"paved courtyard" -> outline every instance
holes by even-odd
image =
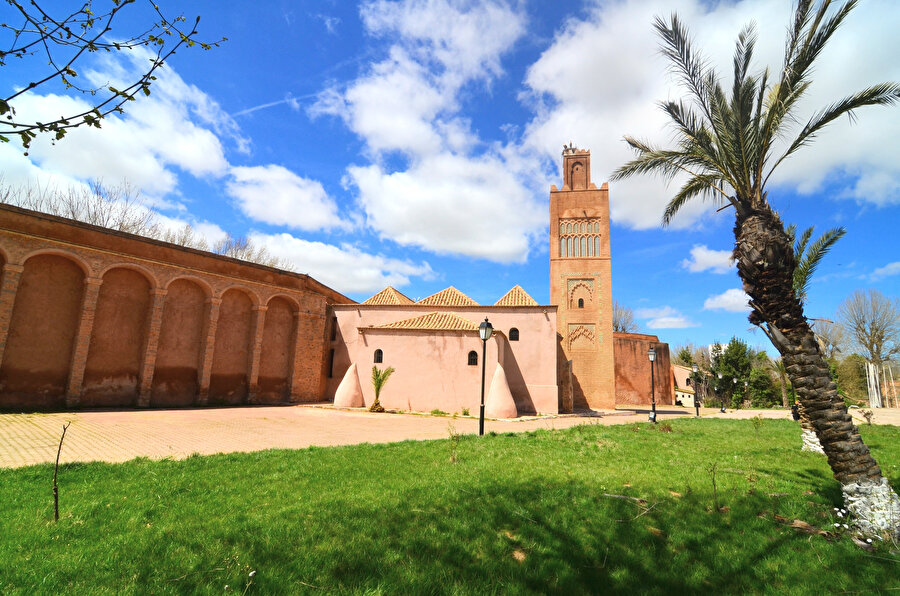
[[[63,424],[71,421],[61,453],[60,462],[93,461],[122,462],[138,457],[179,459],[195,454],[254,451],[275,448],[294,448],[448,438],[448,424],[461,433],[476,434],[478,429],[478,419],[408,414],[374,414],[360,410],[342,410],[324,406],[286,406],[160,410],[128,410],[17,414],[0,414],[0,467],[16,467],[54,461]],[[646,408],[549,417],[486,421],[486,432],[523,432],[538,429],[559,429],[581,424],[624,424],[647,421]],[[767,418],[790,418],[790,413],[783,410],[720,412],[712,408],[703,408],[703,417],[748,418],[760,414]],[[900,425],[900,410],[875,410],[875,423]],[[694,415],[693,409],[665,407],[659,409],[661,420]],[[857,409],[853,416],[862,421]]]

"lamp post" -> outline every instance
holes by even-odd
[[[696,417],[700,418],[699,407],[699,400],[698,365],[693,362],[692,366],[694,385],[694,391],[695,395],[694,399],[695,407]]]
[[[655,400],[655,378],[654,365],[656,354],[655,348],[651,345],[648,351],[648,357],[651,364],[651,388],[652,410],[648,420],[656,425],[657,419]]]
[[[734,378],[732,379],[733,383],[732,393],[731,395],[732,401],[733,403],[734,393],[735,393],[738,380],[737,378]]]
[[[718,383],[716,386],[716,391],[719,395],[721,404],[720,412],[725,413],[726,411],[724,401],[724,395],[720,391],[720,387]],[[716,374],[720,383],[724,375],[720,372]]]
[[[746,400],[748,399],[747,394],[748,394],[748,390],[749,382],[745,380],[744,383],[744,400]]]
[[[479,335],[483,343],[482,362],[481,398],[480,403],[479,436],[483,436],[484,432],[485,402],[484,396],[485,392],[485,370],[486,342],[492,335],[493,327],[486,316],[485,319],[479,326]]]

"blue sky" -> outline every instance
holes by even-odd
[[[36,142],[28,158],[13,144],[0,145],[0,166],[6,183],[64,186],[99,178],[109,185],[128,180],[173,227],[188,221],[213,241],[224,233],[249,236],[303,271],[359,301],[392,284],[415,300],[453,284],[479,302],[491,304],[517,282],[542,303],[549,303],[547,220],[549,184],[560,184],[560,152],[568,141],[592,151],[592,173],[598,185],[630,156],[621,136],[629,134],[664,142],[671,137],[655,101],[684,95],[665,70],[651,26],[654,15],[676,11],[688,22],[698,45],[727,78],[736,32],[751,19],[762,25],[756,65],[778,68],[790,6],[782,0],[700,2],[695,0],[595,2],[405,0],[360,2],[318,0],[247,3],[162,3],[169,15],[201,16],[201,39],[229,38],[220,48],[181,50],[168,64],[149,97],[131,104],[126,115],[107,120],[101,130],[77,130],[61,143]],[[832,318],[840,302],[856,289],[876,288],[890,296],[900,295],[900,253],[895,244],[900,212],[900,109],[878,108],[860,112],[857,123],[840,122],[781,169],[770,189],[770,201],[787,222],[823,230],[841,224],[849,230],[817,272],[808,299],[807,316]],[[686,207],[670,228],[660,228],[661,211],[674,188],[650,178],[611,184],[613,298],[635,310],[640,329],[672,344],[726,342],[733,334],[766,348],[764,335],[750,332],[739,279],[727,256],[733,245],[733,214],[699,202]],[[863,1],[823,55],[805,114],[865,85],[900,78],[900,14],[893,0]],[[130,57],[90,56],[79,73],[94,84],[123,80],[147,58],[136,53]],[[26,94],[16,107],[21,114],[55,114],[87,100],[56,88]],[[33,74],[25,65],[4,66],[3,93]],[[142,22],[146,7],[138,4],[112,33],[122,36]]]

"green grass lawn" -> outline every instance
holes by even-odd
[[[453,593],[771,593],[775,594],[900,593],[900,557],[895,546],[883,545],[870,554],[847,539],[805,534],[785,525],[796,518],[832,531],[841,494],[822,456],[801,452],[798,424],[766,419],[756,431],[751,421],[683,419],[672,423],[668,434],[650,426],[586,426],[525,434],[460,438],[457,463],[450,463],[450,440],[193,457],[183,461],[136,460],[123,464],[71,464],[60,467],[61,521],[53,523],[50,464],[0,472],[0,594],[227,593],[225,586],[237,593]],[[864,425],[863,436],[894,486],[900,486],[900,428]],[[720,513],[714,510],[710,468],[715,463]]]

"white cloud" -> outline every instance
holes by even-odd
[[[418,246],[439,252],[460,254],[504,262],[522,261],[527,254],[532,237],[531,231],[539,229],[545,221],[545,216],[501,159],[487,158],[477,161],[447,154],[441,154],[423,160],[406,171],[387,173],[378,166],[350,167],[349,177],[359,190],[360,202],[366,212],[368,224],[386,236],[401,244]]]
[[[84,126],[70,130],[64,139],[54,144],[45,134],[34,140],[28,157],[3,154],[0,166],[3,170],[23,170],[24,159],[44,172],[77,180],[101,179],[110,186],[125,181],[151,196],[160,197],[177,189],[179,170],[197,177],[220,177],[226,173],[228,164],[220,136],[232,139],[239,150],[246,150],[248,143],[240,134],[237,126],[215,101],[196,87],[185,83],[171,67],[159,70],[150,95],[130,102],[124,115],[113,114],[102,120],[100,130]],[[17,116],[24,121],[51,121],[63,114],[81,113],[93,106],[82,97],[28,92],[16,99]],[[117,85],[124,88],[126,80],[134,80],[150,54],[143,48],[128,53],[125,60],[103,55],[83,75],[94,86]]]
[[[348,127],[365,141],[371,163],[349,166],[346,183],[358,190],[358,201],[365,211],[367,224],[383,237],[436,252],[479,257],[502,262],[525,261],[533,238],[546,226],[545,206],[535,198],[545,195],[547,186],[540,163],[505,145],[485,146],[467,119],[459,114],[458,96],[463,86],[475,80],[487,84],[502,73],[501,57],[524,32],[525,16],[504,2],[432,0],[407,0],[403,2],[378,1],[365,4],[360,13],[369,33],[391,39],[387,57],[370,65],[366,73],[341,88],[334,86],[323,91],[309,113],[313,116],[325,114],[341,117]],[[388,167],[384,154],[398,152],[406,158],[402,167]]]
[[[886,266],[878,268],[870,275],[871,279],[875,280],[894,275],[900,275],[900,261],[896,261],[888,264]]]
[[[249,167],[231,167],[230,172],[231,177],[226,185],[226,193],[237,199],[240,210],[255,220],[276,225],[285,225],[295,229],[312,230],[349,227],[339,218],[336,204],[327,194],[320,182],[301,177],[283,167],[276,165]]]
[[[704,301],[704,310],[724,310],[730,312],[745,312],[750,310],[748,303],[749,298],[743,290],[737,289],[730,289],[721,294],[711,296]]]
[[[694,245],[690,252],[690,259],[684,259],[681,264],[683,268],[687,269],[691,272],[701,272],[709,270],[714,273],[726,273],[735,267],[731,251],[725,250],[714,250],[710,249],[705,245]]]
[[[727,79],[731,71],[734,40],[742,26],[754,19],[760,25],[755,70],[767,64],[776,72],[782,60],[783,40],[792,5],[781,0],[763,0],[711,3],[700,0],[629,0],[598,3],[583,19],[571,19],[528,71],[523,99],[536,112],[523,141],[556,164],[561,143],[571,138],[581,147],[592,149],[592,171],[597,184],[633,156],[621,138],[627,134],[667,146],[672,139],[664,113],[655,107],[656,101],[686,96],[658,54],[659,42],[652,28],[653,17],[677,12],[689,27],[696,44]],[[883,205],[900,202],[900,162],[893,158],[900,150],[900,120],[891,108],[868,108],[860,111],[858,123],[838,122],[811,145],[783,164],[772,181],[806,192],[820,192],[826,184],[834,185],[837,174],[851,176],[849,186],[828,186],[830,194]],[[815,72],[806,107],[798,113],[801,120],[846,94],[883,80],[900,80],[900,63],[894,59],[900,52],[900,14],[892,0],[876,0],[859,5],[827,47]],[[611,218],[618,223],[638,230],[659,226],[665,205],[678,187],[678,179],[667,188],[659,179],[639,177],[611,185]],[[698,200],[683,207],[671,226],[688,229],[713,207]]]
[[[256,244],[264,247],[272,254],[292,262],[298,270],[333,288],[346,293],[377,292],[389,285],[399,288],[409,283],[411,277],[433,278],[433,271],[427,262],[417,263],[366,253],[351,245],[346,244],[338,246],[304,240],[285,233],[269,235],[254,233],[249,238]]]
[[[682,315],[678,316],[662,317],[648,321],[647,327],[651,329],[677,329],[684,328],[695,327],[698,325]]]
[[[635,316],[640,319],[649,319],[646,323],[646,327],[653,329],[669,329],[694,327],[698,325],[692,321],[671,306],[665,306],[656,308],[640,308],[635,310]]]

